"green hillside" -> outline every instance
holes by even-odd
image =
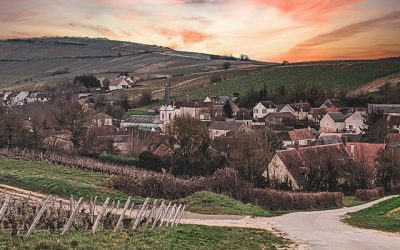
[[[231,95],[236,92],[242,94],[244,94],[253,87],[256,90],[261,89],[265,84],[268,90],[284,85],[289,89],[299,84],[318,84],[322,86],[329,86],[335,90],[352,90],[365,84],[377,78],[400,71],[400,60],[388,60],[360,61],[347,61],[324,63],[297,64],[288,66],[279,66],[268,69],[253,72],[247,75],[237,77],[198,89],[187,92],[191,99],[201,99],[208,95]]]

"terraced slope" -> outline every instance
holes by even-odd
[[[252,88],[257,90],[261,88],[266,84],[267,89],[270,90],[282,85],[286,86],[289,89],[299,84],[318,84],[322,87],[326,86],[330,86],[335,90],[345,90],[350,91],[381,77],[400,71],[400,59],[382,59],[384,60],[362,61],[344,61],[333,63],[321,63],[299,64],[287,66],[278,66],[263,70],[255,71],[247,75],[237,77],[226,80],[213,85],[193,90],[186,93],[193,98],[197,98],[201,99],[208,95],[231,95],[235,92],[244,94]]]
[[[153,74],[169,77],[176,75],[187,75],[212,71],[220,69],[223,61],[219,60],[210,60],[210,54],[176,51],[165,47],[102,39],[56,37],[52,38],[45,38],[19,39],[0,41],[0,87],[6,85],[10,86],[26,84],[51,83],[69,80],[78,74],[95,74],[101,76],[108,73],[113,73],[115,78],[116,72],[129,72],[136,76]],[[232,68],[238,68],[249,65],[264,65],[265,63],[249,61],[250,62],[232,61]]]

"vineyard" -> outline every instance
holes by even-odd
[[[0,197],[0,227],[2,232],[10,232],[12,237],[16,237],[20,235],[30,236],[34,230],[45,230],[49,232],[61,231],[61,234],[65,234],[70,230],[91,230],[94,235],[97,230],[112,230],[115,232],[121,229],[130,230],[137,230],[139,227],[153,229],[157,227],[168,227],[177,226],[180,222],[185,210],[185,205],[179,204],[172,204],[170,201],[167,206],[165,201],[159,202],[155,199],[151,203],[149,197],[141,204],[135,204],[129,197],[125,203],[118,200],[111,200],[108,196],[103,203],[99,201],[97,196],[86,201],[82,197],[76,201],[72,195],[70,200],[59,199],[52,196],[43,197],[35,194],[28,194],[11,192],[7,190],[2,190]]]
[[[293,89],[296,85],[309,84],[315,84],[332,88],[332,90],[340,91],[342,90],[347,91],[352,90],[378,78],[400,71],[400,60],[376,60],[374,61],[364,61],[340,62],[329,64],[303,64],[273,67],[269,69],[255,71],[247,75],[237,77],[226,80],[219,83],[190,91],[184,94],[184,96],[188,95],[192,99],[202,99],[208,95],[231,95],[234,93],[246,94],[246,92],[252,88],[256,90],[261,89],[265,85],[268,91],[284,85],[288,90]]]

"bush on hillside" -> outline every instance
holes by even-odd
[[[331,193],[327,192],[313,193],[303,193],[279,191],[271,189],[255,189],[250,184],[243,181],[236,170],[225,168],[216,171],[214,175],[210,177],[199,177],[186,180],[174,177],[168,174],[132,176],[122,175],[117,176],[113,181],[113,187],[123,192],[134,195],[167,199],[172,200],[184,198],[200,191],[206,191],[223,194],[235,199],[243,202],[257,204],[265,209],[274,210],[314,209],[329,208],[342,205],[343,193]]]
[[[384,189],[381,187],[377,187],[379,188],[369,189],[357,189],[355,195],[355,197],[359,200],[366,201],[382,197],[384,196]]]

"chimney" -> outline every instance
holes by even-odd
[[[299,141],[295,141],[294,143],[294,147],[297,151],[299,148]]]
[[[342,135],[341,138],[342,143],[346,146],[347,146],[347,136],[346,135]]]

